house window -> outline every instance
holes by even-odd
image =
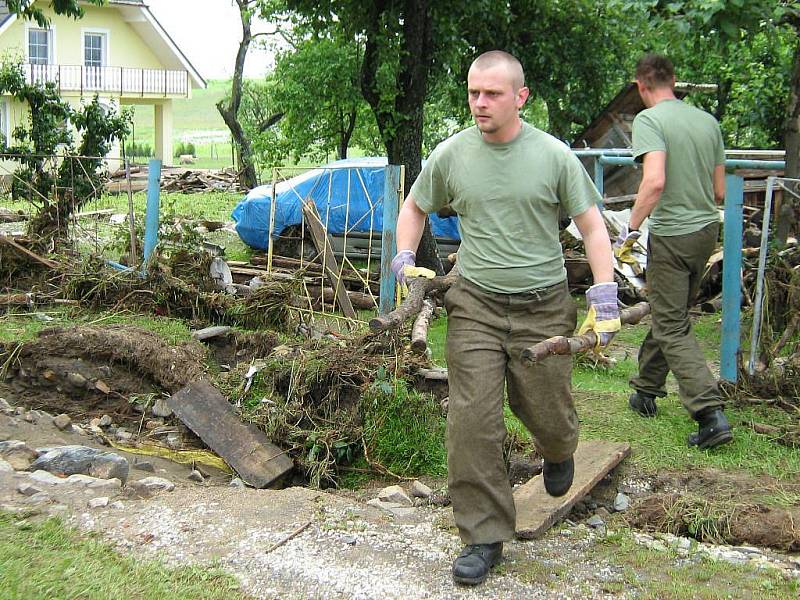
[[[88,67],[100,67],[104,66],[104,45],[104,35],[99,33],[86,33],[84,37],[84,65]]]
[[[42,29],[37,29],[31,28],[28,32],[28,51],[29,61],[31,64],[46,65],[50,63],[51,49],[51,34],[50,30]]]

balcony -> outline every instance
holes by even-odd
[[[168,97],[177,96],[189,97],[189,75],[187,71],[177,70],[146,69],[123,67],[90,67],[78,65],[43,65],[26,63],[22,65],[26,80],[30,84],[54,83],[60,92],[97,93],[103,93],[129,97],[134,96],[147,97],[158,96]]]

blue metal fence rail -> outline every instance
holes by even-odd
[[[737,359],[740,347],[741,318],[741,280],[744,178],[738,175],[729,173],[726,177],[726,193],[724,207],[723,256],[722,333],[720,355],[720,379],[732,382],[737,382]],[[614,150],[607,152],[592,149],[575,151],[576,155],[593,157],[594,166],[594,179],[596,187],[602,195],[604,187],[604,172],[606,166],[632,166],[636,164],[629,150]],[[725,164],[726,170],[739,169],[780,170],[785,169],[785,161],[775,160],[761,160],[728,159]]]

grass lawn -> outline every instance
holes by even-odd
[[[54,518],[38,521],[0,511],[0,587],[2,598],[9,600],[40,600],[80,598],[86,600],[149,600],[155,598],[195,600],[233,600],[246,598],[235,579],[218,568],[203,566],[171,568],[159,562],[117,554],[112,547],[91,535],[81,534]]]

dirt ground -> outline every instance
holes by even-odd
[[[449,567],[460,546],[449,507],[425,502],[389,513],[365,503],[378,494],[374,486],[357,492],[325,491],[294,487],[279,491],[230,488],[231,474],[203,466],[204,482],[189,481],[191,467],[158,457],[138,455],[104,446],[89,431],[88,420],[108,414],[117,425],[145,435],[145,414],[127,399],[132,395],[145,396],[174,391],[202,371],[203,348],[196,343],[166,348],[162,341],[121,328],[106,328],[103,333],[54,331],[20,350],[14,374],[0,385],[0,396],[19,408],[18,415],[0,415],[0,440],[23,440],[32,448],[78,444],[111,450],[127,458],[132,467],[127,487],[100,493],[85,486],[38,484],[45,495],[31,498],[16,491],[20,483],[30,482],[28,473],[0,473],[0,508],[62,515],[80,528],[97,531],[124,551],[160,557],[175,563],[218,562],[238,577],[246,591],[260,598],[549,598],[557,592],[550,585],[532,586],[526,573],[531,564],[558,567],[559,597],[626,597],[626,593],[610,593],[625,567],[588,558],[598,533],[579,523],[593,515],[598,507],[610,506],[624,479],[635,483],[625,488],[634,503],[627,522],[645,531],[667,531],[680,536],[693,534],[674,513],[709,510],[685,503],[695,491],[709,498],[737,497],[737,512],[722,523],[729,535],[721,541],[797,551],[800,546],[794,524],[800,517],[798,512],[765,508],[758,500],[773,483],[767,479],[709,471],[662,473],[657,478],[641,478],[625,464],[573,511],[566,526],[537,541],[507,543],[504,567],[477,591],[453,586]],[[130,495],[130,482],[154,475],[175,483],[175,490],[144,499]],[[61,432],[47,415],[26,412],[30,409],[69,414],[82,429]],[[108,505],[90,509],[87,502],[101,495],[110,497]],[[144,460],[153,466],[149,472],[135,467]],[[216,350],[232,361],[230,347]],[[444,481],[427,481],[435,489],[443,489]],[[184,428],[184,439],[196,443]],[[516,463],[523,472],[531,466]]]

